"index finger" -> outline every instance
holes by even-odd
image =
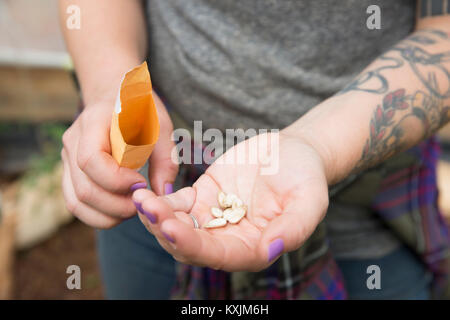
[[[127,193],[136,189],[144,187],[147,185],[145,178],[137,172],[131,169],[123,167],[120,167],[110,154],[102,151],[98,151],[93,153],[85,160],[78,159],[78,164],[81,170],[95,183],[104,189],[113,193]]]

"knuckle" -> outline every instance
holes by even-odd
[[[71,139],[70,128],[66,130],[63,135],[62,138],[63,147],[69,150],[71,145]]]
[[[168,170],[175,171],[177,171],[179,167],[179,164],[176,162],[172,161],[171,157],[170,159],[169,157],[167,160],[167,166]]]
[[[171,159],[170,162],[168,166],[168,170],[171,172],[175,173],[178,172],[179,168],[179,166],[176,162],[175,164]]]
[[[79,152],[77,155],[77,164],[79,168],[84,172],[89,162],[92,157],[92,154],[87,152]],[[83,150],[84,149],[80,146],[79,150]]]
[[[112,171],[108,181],[108,188],[111,192],[115,193],[119,193],[121,192],[123,188],[121,179],[117,178],[122,176],[120,173],[120,167],[117,167],[117,170]]]
[[[76,209],[78,204],[76,200],[65,200],[65,205],[68,212],[75,216],[76,216]]]
[[[75,193],[80,202],[86,203],[89,202],[91,198],[91,194],[90,189],[88,186],[84,185],[75,185],[74,187]]]

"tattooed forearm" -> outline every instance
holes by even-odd
[[[411,36],[407,39],[410,41],[418,43],[424,45],[428,45],[436,43],[437,42],[433,39],[432,39],[429,37],[418,34]]]
[[[415,34],[420,34],[424,33],[430,35],[436,36],[441,39],[446,40],[444,39],[449,39],[448,34],[440,30],[434,29],[423,29],[415,32]],[[414,36],[413,34],[412,36]]]
[[[428,75],[429,70],[424,70],[426,74],[425,77],[422,73],[423,67],[433,67],[447,74],[449,73],[442,65],[442,63],[449,61],[450,55],[450,51],[439,54],[430,54],[414,43],[417,43],[423,46],[434,44],[438,41],[450,41],[447,34],[439,30],[426,29],[416,32],[378,58],[379,61],[386,61],[386,63],[379,67],[365,72],[358,76],[337,94],[341,94],[353,91],[359,91],[378,94],[383,94],[389,91],[389,84],[384,72],[390,69],[400,69],[406,61],[425,85],[428,86],[429,79],[425,79]],[[400,52],[400,57],[395,53]]]
[[[450,51],[437,54],[430,54],[420,47],[404,45],[395,48],[392,50],[400,52],[402,58],[406,61],[425,87],[433,94],[442,99],[450,97],[450,73],[444,63],[450,61]],[[441,78],[446,80],[446,83],[437,83],[437,78]],[[439,73],[443,73],[443,77],[439,77]]]
[[[450,107],[444,104],[443,100],[433,95],[429,95],[422,91],[417,91],[411,95],[407,95],[405,89],[399,89],[385,95],[380,105],[378,105],[370,121],[369,137],[366,142],[362,155],[354,170],[356,171],[373,166],[390,157],[398,152],[410,147],[409,139],[406,136],[412,129],[408,120],[415,119],[419,121],[421,125],[420,132],[415,132],[415,134],[424,137],[430,136],[439,128],[450,119]]]
[[[357,77],[349,84],[337,94],[343,94],[352,91],[361,91],[365,92],[378,94],[382,94],[387,92],[389,88],[388,81],[382,72],[388,69],[396,69],[401,67],[405,63],[399,58],[389,57],[388,53],[377,58],[384,61],[388,61],[389,63],[373,70],[365,72]]]
[[[414,34],[394,47],[377,60],[381,62],[387,61],[379,67],[365,72],[356,79],[340,92],[340,94],[352,91],[360,91],[383,96],[381,102],[376,108],[369,124],[369,137],[366,142],[360,159],[355,167],[354,172],[376,165],[394,154],[411,146],[417,137],[421,139],[431,135],[450,119],[450,108],[448,104],[450,96],[450,51],[435,53],[430,53],[426,47],[444,42],[450,47],[450,42],[446,33],[438,30],[422,30]],[[408,93],[406,89],[398,89],[395,83],[391,84],[386,74],[387,69],[401,69],[408,68],[422,84],[423,89]],[[410,128],[413,123],[415,128]]]

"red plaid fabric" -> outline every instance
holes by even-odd
[[[179,265],[177,285],[173,293],[173,298],[182,299],[344,299],[348,298],[342,275],[329,250],[324,226],[319,225],[312,237],[299,250],[285,254],[267,269],[257,273],[243,272],[232,273],[185,265]],[[407,151],[414,158],[413,165],[384,174],[374,199],[372,209],[390,226],[393,233],[400,237],[405,244],[418,253],[434,276],[433,287],[433,297],[450,298],[449,282],[450,264],[450,242],[448,229],[437,207],[436,165],[439,153],[439,145],[434,137]],[[207,165],[187,166],[185,173],[185,185],[191,185],[206,169]]]

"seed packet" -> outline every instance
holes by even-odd
[[[137,169],[143,166],[149,158],[158,139],[159,135],[159,121],[152,93],[152,85],[146,61],[125,74],[120,86],[120,90],[112,118],[110,133],[110,138],[112,154],[113,158],[117,161],[120,166],[132,169]]]

